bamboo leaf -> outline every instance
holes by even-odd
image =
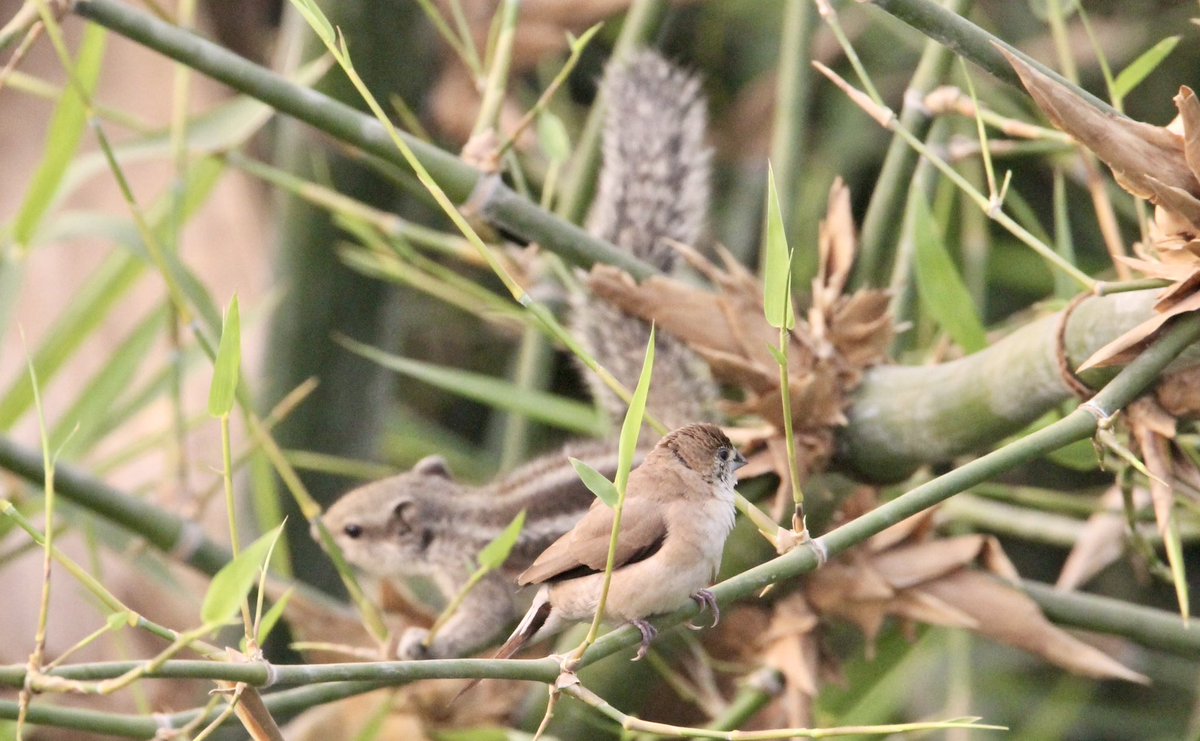
[[[223,417],[231,414],[238,382],[241,356],[240,339],[240,319],[237,295],[231,302],[223,324],[220,342],[215,360],[213,376],[208,404],[209,414],[214,417]]]
[[[648,340],[642,369],[625,417],[619,439],[618,456],[618,465],[615,483],[617,491],[623,494],[626,488],[643,421],[652,374],[655,355],[655,340],[656,328],[652,325]]]
[[[1186,623],[1190,616],[1190,603],[1189,590],[1178,522],[1174,516],[1169,516],[1168,524],[1162,534],[1164,546],[1177,598],[1178,605],[1181,617]]]
[[[522,414],[534,420],[563,429],[587,435],[598,434],[603,425],[592,406],[534,389],[524,389],[508,381],[477,373],[435,365],[388,353],[372,346],[344,337],[337,337],[337,341],[351,351],[406,376],[498,409]]]
[[[764,309],[767,320],[772,327],[779,328],[785,325],[788,330],[794,328],[795,319],[790,290],[790,279],[792,254],[789,249],[773,173],[769,165],[767,194],[765,259],[763,280],[764,290]]]
[[[77,151],[87,123],[88,106],[74,86],[67,86],[62,94],[47,135],[43,159],[35,173],[13,227],[13,237],[17,244],[24,246],[32,242],[36,231],[53,202],[69,166]],[[89,97],[95,89],[104,55],[107,33],[102,27],[88,23],[75,67],[75,75],[80,86]]]
[[[602,474],[585,462],[573,457],[568,458],[583,483],[597,498],[610,508],[615,508],[619,497],[616,486]]]
[[[33,354],[32,363],[43,386],[47,386],[71,356],[105,319],[144,271],[145,264],[126,253],[117,253],[107,258],[67,305],[42,344]],[[27,374],[22,373],[0,398],[0,429],[9,429],[33,404],[33,391]]]
[[[295,591],[295,586],[288,588],[264,615],[259,625],[257,639],[261,646],[269,637],[273,630],[282,618],[289,602]]]
[[[502,566],[514,547],[525,524],[526,513],[523,508],[504,530],[480,551],[477,558],[480,567],[485,570],[492,571]]]
[[[1120,72],[1114,80],[1112,94],[1115,99],[1122,99],[1131,92],[1169,56],[1181,39],[1180,35],[1165,38],[1143,53]]]
[[[986,344],[986,334],[967,289],[943,243],[941,235],[922,192],[913,191],[910,200],[910,220],[915,246],[915,277],[921,302],[937,324],[941,327],[968,353],[982,349]]]
[[[556,115],[549,111],[544,111],[537,117],[537,135],[539,143],[543,151],[551,162],[564,162],[570,157],[570,139],[562,120]]]
[[[164,307],[150,313],[108,357],[103,368],[83,387],[73,404],[60,417],[50,434],[53,449],[62,446],[70,435],[69,449],[73,451],[85,451],[108,430],[107,413],[117,406],[117,401],[129,390],[138,370],[147,359],[155,341],[164,327],[167,313]],[[66,452],[67,457],[73,457],[76,453]]]
[[[201,608],[201,619],[207,625],[220,625],[228,622],[257,581],[258,575],[265,565],[275,544],[282,532],[283,523],[261,536],[237,555],[215,575],[210,583]]]
[[[335,40],[335,34],[333,26],[314,0],[291,0],[292,4],[301,14],[312,29],[326,45],[333,45]]]

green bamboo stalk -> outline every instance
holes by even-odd
[[[877,368],[868,373],[849,411],[850,423],[840,431],[840,466],[873,480],[898,479],[922,463],[941,461],[1002,439],[1068,398],[1071,393],[1060,379],[1055,348],[1059,315],[1053,315],[1030,324],[984,350],[961,360],[934,366]],[[192,525],[141,500],[121,492],[70,465],[61,464],[56,483],[60,495],[147,539],[153,546],[167,553],[179,553],[185,562],[211,575],[229,560],[229,552],[195,532]],[[1069,357],[1074,364],[1121,332],[1150,315],[1154,292],[1145,291],[1092,298],[1082,303],[1071,317],[1066,336]],[[41,455],[0,436],[0,466],[38,485],[42,481]],[[188,556],[179,552],[186,543],[195,543]],[[1007,398],[1013,402],[999,409],[996,405]]]
[[[840,431],[838,465],[870,481],[900,480],[922,463],[944,461],[987,445],[1017,431],[1073,395],[1059,369],[1058,332],[1062,317],[1060,312],[1029,323],[980,352],[955,361],[931,366],[880,366],[869,370],[848,411],[850,423]],[[1151,316],[1155,292],[1143,291],[1088,298],[1072,312],[1065,337],[1068,363],[1073,368],[1114,337]]]
[[[1061,420],[1008,445],[969,462],[896,498],[799,548],[748,570],[714,587],[712,591],[721,603],[743,599],[759,592],[766,587],[814,570],[827,559],[841,553],[898,522],[938,504],[956,494],[1061,447],[1093,435],[1100,424],[1143,392],[1174,359],[1200,339],[1200,316],[1189,315],[1180,319],[1165,332],[1162,338],[1127,366],[1092,399]],[[585,665],[633,645],[641,638],[637,629],[626,627],[611,632],[598,640],[582,659]],[[655,622],[662,629],[696,616],[700,610],[694,605],[689,605]],[[1186,635],[1186,629],[1180,621],[1178,633]]]
[[[143,673],[145,678],[173,680],[186,679],[239,682],[262,688],[270,686],[295,686],[346,681],[397,684],[418,680],[454,678],[499,678],[551,682],[561,670],[553,657],[539,659],[462,659],[361,662],[292,665],[257,662],[232,662],[176,659],[163,662]],[[108,661],[57,667],[44,671],[45,676],[74,682],[97,682],[119,677],[144,666],[144,661]],[[27,669],[23,664],[0,665],[0,686],[21,687],[25,681]]]
[[[1098,595],[1076,592],[1066,592],[1045,584],[1023,579],[1022,589],[1039,604],[1046,616],[1053,621],[1090,630],[1115,634],[1131,639],[1144,646],[1187,656],[1200,656],[1200,631],[1188,630],[1177,614],[1129,603],[1125,601]]]
[[[204,536],[197,525],[120,491],[68,464],[60,462],[56,466],[56,491],[62,497],[138,534],[162,552],[178,556],[181,561],[211,576],[231,559],[229,552]],[[43,474],[41,453],[20,446],[8,437],[0,437],[0,466],[40,486]]]
[[[294,84],[274,72],[255,64],[222,47],[117,0],[80,0],[73,8],[80,15],[272,106],[279,112],[289,115],[406,171],[410,168],[379,121],[323,94]],[[585,266],[600,262],[618,265],[640,279],[655,273],[652,267],[623,251],[554,216],[509,189],[506,185],[488,180],[491,197],[474,204],[495,227],[530,241],[535,241],[569,261]],[[483,175],[451,154],[405,133],[399,134],[451,199],[459,204],[469,201]]]
[[[776,186],[789,245],[801,244],[799,232],[799,199],[804,171],[804,159],[809,130],[808,111],[812,95],[812,69],[809,61],[814,25],[815,7],[811,0],[788,0],[783,9],[783,26],[776,93],[776,107],[771,146],[771,162],[773,171],[778,174]]]
[[[1002,40],[985,31],[958,14],[939,5],[933,0],[869,0],[870,4],[906,23],[927,36],[938,41],[958,55],[972,62],[1002,81],[1024,91],[1020,79],[997,48],[1002,48],[1019,57],[1056,81],[1066,86],[1100,110],[1115,115],[1120,115],[1109,104],[1067,80],[1059,74]]]
[[[854,279],[856,286],[880,285],[886,252],[894,238],[894,227],[902,215],[910,182],[919,156],[899,135],[893,135],[863,220]],[[899,115],[900,125],[921,139],[926,139],[933,119],[924,108],[921,99],[945,79],[953,58],[950,49],[931,40],[925,47],[906,92]],[[948,0],[948,10],[956,13],[965,12],[974,0]]]

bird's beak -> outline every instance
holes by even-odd
[[[735,471],[739,469],[747,464],[747,459],[739,452],[735,450],[735,456],[732,462],[732,470]]]

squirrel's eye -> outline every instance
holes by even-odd
[[[363,533],[363,529],[360,525],[354,524],[348,524],[343,529],[345,534],[352,539],[358,539]]]

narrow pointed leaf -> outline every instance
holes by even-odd
[[[214,417],[222,417],[231,413],[234,404],[240,365],[240,320],[237,295],[231,301],[223,324],[220,342],[216,357],[208,405],[209,414]]]
[[[201,618],[205,625],[222,625],[231,618],[256,582],[269,557],[274,545],[282,532],[282,524],[258,538],[221,569],[212,579],[201,607]]]
[[[772,327],[793,329],[795,321],[790,289],[791,261],[792,255],[788,247],[780,205],[772,171],[769,166],[767,195],[765,260],[763,281],[764,289],[764,309],[767,320]]]
[[[631,400],[622,428],[619,440],[618,457],[618,466],[615,483],[618,492],[624,492],[629,476],[643,421],[652,374],[655,354],[655,328],[652,324],[647,344],[642,370]]]
[[[1143,53],[1120,72],[1114,81],[1112,95],[1118,99],[1123,98],[1131,92],[1150,74],[1157,68],[1174,49],[1182,37],[1177,35],[1165,38]]]
[[[340,336],[337,341],[351,351],[403,375],[487,405],[495,409],[519,413],[537,421],[580,434],[595,435],[601,433],[602,423],[593,406],[542,391],[522,388],[508,381],[482,374],[435,365],[388,353],[367,344]]]
[[[48,131],[43,159],[35,172],[13,226],[13,238],[20,245],[27,245],[33,240],[35,232],[51,205],[82,139],[88,116],[87,104],[73,86],[68,86],[63,92]],[[88,24],[75,68],[76,78],[87,95],[91,95],[96,86],[103,60],[107,32],[98,25]]]
[[[291,0],[292,4],[322,41],[331,46],[335,40],[335,33],[331,23],[314,0]]]
[[[259,626],[257,640],[260,645],[264,643],[269,637],[271,633],[283,616],[289,602],[295,591],[295,587],[289,587],[263,616]]]
[[[582,481],[589,490],[608,507],[615,508],[619,497],[616,485],[588,464],[578,459],[571,457],[569,460]]]
[[[1186,623],[1190,618],[1190,598],[1185,565],[1178,523],[1175,517],[1171,516],[1165,529],[1162,534],[1164,547],[1176,593],[1178,605],[1181,617]]]
[[[477,558],[481,568],[490,571],[497,569],[505,562],[516,543],[525,524],[526,513],[523,508],[503,531],[480,551]]]
[[[93,336],[95,331],[119,304],[121,300],[145,271],[145,264],[128,254],[116,252],[105,260],[73,298],[57,319],[43,342],[33,354],[32,363],[43,385],[47,386],[84,342]],[[21,373],[0,398],[0,430],[9,429],[33,404],[33,395],[27,374]]]
[[[555,162],[565,162],[570,155],[570,139],[566,129],[561,119],[551,111],[543,111],[537,118],[537,134],[540,147],[550,161]]]
[[[982,349],[986,344],[986,334],[968,290],[945,247],[940,233],[923,194],[914,191],[910,203],[910,215],[915,245],[915,276],[921,302],[932,318],[968,353]]]

